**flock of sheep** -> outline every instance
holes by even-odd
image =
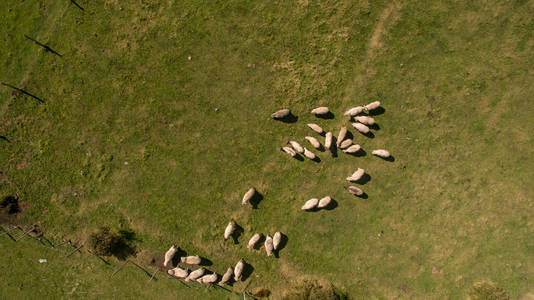
[[[188,269],[172,265],[179,248],[173,245],[165,254],[163,266],[170,267],[168,274],[177,278],[207,284],[214,284],[221,278],[218,285],[228,284],[231,280],[240,281],[246,264],[243,259],[239,260],[234,268],[230,267],[221,277],[215,272],[210,272],[203,267],[198,268],[192,271]],[[373,126],[376,120],[367,114],[381,105],[378,100],[367,105],[354,107],[346,111],[344,115],[349,117],[354,128],[363,134],[368,134],[370,130],[369,126]],[[334,146],[346,153],[355,153],[361,150],[361,145],[353,144],[353,140],[347,137],[347,127],[341,126]],[[317,156],[311,151],[296,141],[292,140],[280,150],[295,158],[299,153],[312,160],[316,160]],[[265,236],[264,246],[267,256],[271,256],[274,252],[280,249],[284,235],[279,231],[274,233],[272,237],[269,235]],[[305,202],[301,209],[305,211],[309,211],[326,208],[332,203],[332,199],[329,195],[320,199],[312,198]],[[306,125],[313,131],[324,136],[324,149],[332,150],[334,140],[331,132],[325,132],[319,125],[311,123]],[[199,256],[186,256],[180,258],[180,262],[192,266],[199,266],[202,260]],[[255,233],[250,239],[247,245],[247,249],[256,249],[259,243],[264,237],[262,233]],[[359,168],[345,180],[352,183],[360,181],[365,173],[364,169]],[[225,242],[236,231],[236,223],[232,219],[225,228],[224,235]],[[271,114],[272,119],[281,120],[291,115],[290,109],[283,109]],[[244,195],[241,201],[242,205],[248,205],[256,193],[255,188],[251,187]],[[319,150],[323,149],[320,141],[311,136],[304,137],[314,148]],[[347,191],[356,196],[364,195],[363,190],[353,185],[344,187]],[[329,114],[329,109],[325,107],[317,107],[310,112],[318,116],[323,116]],[[383,149],[372,150],[373,155],[386,159],[390,158],[390,153]]]

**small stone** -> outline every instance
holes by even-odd
[[[188,61],[190,61],[192,60],[192,56],[188,56],[187,60],[188,58]]]
[[[126,161],[125,160],[124,165],[127,165],[130,164]]]

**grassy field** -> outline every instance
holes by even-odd
[[[351,298],[465,298],[476,281],[491,280],[516,299],[534,292],[534,146],[534,1],[273,1],[78,1],[84,12],[67,1],[7,1],[0,13],[0,81],[22,88],[44,100],[43,104],[1,85],[0,102],[0,196],[19,194],[22,213],[8,221],[23,225],[38,223],[47,237],[85,240],[98,226],[134,231],[138,255],[132,259],[146,266],[174,243],[186,251],[211,259],[210,269],[222,273],[242,257],[255,268],[248,281],[235,284],[233,289],[268,287],[278,299],[291,284],[307,278],[329,281]],[[147,298],[217,298],[234,297],[220,290],[185,287],[162,276],[148,286],[146,276],[132,267],[110,279],[113,269],[87,253],[66,259],[54,251],[26,243],[14,243],[5,236],[0,237],[2,277],[0,288],[2,298],[140,297]],[[380,127],[371,139],[349,129],[367,154],[359,157],[317,151],[321,162],[292,160],[278,150],[287,141],[313,134],[304,124],[314,122],[337,134],[340,126],[349,124],[342,115],[346,108],[380,100],[385,111],[375,117]],[[286,234],[289,242],[277,258],[245,249],[248,239],[254,232],[273,233],[279,230]],[[364,168],[372,178],[362,186],[369,198],[356,198],[344,191],[345,178],[358,167]],[[309,198],[331,195],[339,205],[334,210],[303,214],[299,207]],[[244,229],[238,244],[222,240],[223,229],[232,217]],[[256,209],[240,206],[242,194],[252,185],[264,196]],[[274,122],[269,114],[287,106],[299,119],[294,123]],[[308,113],[313,107],[327,105],[336,117],[321,120]],[[376,147],[390,150],[396,161],[388,162],[369,155]],[[58,51],[59,57],[26,40],[25,34]],[[51,257],[45,265],[36,260]]]

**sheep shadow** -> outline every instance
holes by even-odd
[[[286,246],[288,242],[288,238],[285,234],[281,234],[281,238],[280,243],[277,250],[274,251],[274,254],[276,258],[279,258],[279,252],[286,247]]]
[[[332,144],[329,150],[331,151],[332,157],[336,158],[337,156],[338,158],[338,152],[337,154],[338,149],[336,145],[337,139],[338,138],[333,138]]]
[[[178,248],[177,251],[173,257],[171,263],[172,263],[172,267],[177,266],[180,262],[181,257],[183,257],[187,256],[187,252],[184,250],[180,248]]]
[[[384,113],[385,113],[386,110],[381,106],[373,110],[369,111],[369,115],[372,116],[380,115]]]
[[[359,196],[356,196],[361,198],[364,199],[368,199],[368,194],[365,192],[363,192],[363,194]]]
[[[316,115],[317,118],[326,119],[334,119],[335,115],[330,111],[328,113],[320,115]]]
[[[373,132],[371,131],[367,132],[369,133],[364,133],[360,132],[361,134],[369,138],[374,138],[375,136]]]
[[[199,265],[202,266],[209,266],[213,265],[213,262],[207,258],[200,256],[201,261]]]
[[[244,262],[244,265],[243,270],[241,276],[241,281],[245,281],[250,277],[254,270],[254,267],[248,263],[246,262]]]
[[[293,158],[299,161],[304,161],[304,159],[298,152]]]
[[[0,139],[5,141],[9,143],[11,141],[5,136],[0,136]]]
[[[319,156],[316,155],[314,159],[309,159],[314,162],[319,163],[321,162],[321,158],[320,160]]]
[[[275,119],[276,120],[280,121],[284,123],[294,123],[298,121],[298,116],[293,115],[291,111],[288,115],[283,118]]]
[[[381,129],[378,123],[374,123],[373,125],[368,125],[369,128],[375,130],[379,130]]]
[[[256,250],[260,250],[262,246],[263,246],[266,239],[266,236],[262,234],[261,234],[260,238],[256,244],[254,245],[252,249]]]
[[[263,195],[256,190],[256,191],[252,197],[249,201],[253,208],[254,209],[258,209],[258,206],[259,204],[263,199],[264,198]]]
[[[358,180],[354,182],[362,185],[364,185],[371,180],[371,176],[368,174],[366,173]]]
[[[325,207],[322,208],[322,209],[330,211],[331,210],[336,209],[334,208],[338,207],[338,202],[334,199],[332,199],[330,203]]]
[[[386,158],[381,158],[384,160],[389,162],[393,162],[395,161],[395,157],[391,155],[390,156]]]
[[[346,153],[344,152],[345,154],[350,155],[356,157],[361,157],[366,155],[367,153],[363,148],[359,148],[361,149],[356,152],[352,153]]]
[[[242,234],[244,231],[244,230],[241,226],[236,223],[235,224],[235,228],[232,234],[231,235],[232,239],[234,243],[235,244],[239,244],[239,238]]]

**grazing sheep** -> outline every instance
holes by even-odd
[[[360,146],[361,145],[355,144],[343,150],[341,150],[345,153],[354,153],[358,152],[361,148]]]
[[[164,259],[164,264],[163,262],[164,267],[167,267],[169,263],[170,262],[171,262],[178,249],[177,249],[175,245],[172,245],[169,249],[165,254]]]
[[[318,125],[313,123],[310,123],[306,125],[310,128],[311,128],[311,129],[319,134],[322,134],[324,132],[322,128]]]
[[[364,192],[359,188],[355,186],[345,186],[344,188],[349,192],[354,195],[358,196],[362,196]]]
[[[295,151],[292,148],[288,147],[282,147],[281,150],[282,151],[288,154],[292,157],[295,157],[297,155]]]
[[[363,124],[370,125],[374,125],[375,123],[375,119],[371,117],[367,116],[355,116],[354,119],[359,122]]]
[[[301,208],[301,210],[310,210],[314,208],[318,205],[319,201],[317,198],[313,198],[309,200],[305,202],[305,203]]]
[[[350,146],[351,144],[352,146],[352,141],[353,143],[352,139],[346,139],[348,140],[344,140],[339,146],[340,149],[344,149]]]
[[[176,267],[176,268],[168,270],[168,274],[175,277],[180,278],[185,278],[188,276],[189,272],[187,269],[183,269],[179,267]]]
[[[361,113],[364,109],[364,107],[362,106],[356,106],[358,107],[354,107],[348,110],[344,113],[344,116],[355,116]]]
[[[244,268],[244,260],[242,259],[240,260],[239,260],[234,269],[234,279],[235,281],[239,281],[241,278],[242,272]]]
[[[193,265],[197,265],[201,263],[201,258],[197,255],[195,256],[193,256],[181,257],[181,263],[183,263]]]
[[[274,250],[278,250],[279,247],[282,239],[282,233],[280,232],[275,232],[275,234],[273,236],[273,248]]]
[[[326,107],[318,107],[314,109],[310,112],[313,114],[318,115],[323,115],[329,113],[329,109]]]
[[[337,139],[336,146],[339,148],[340,145],[343,141],[344,140],[347,133],[347,129],[344,125],[340,130]]]
[[[304,147],[304,155],[308,158],[312,160],[314,160],[316,157],[316,155],[312,152],[308,150],[308,149]]]
[[[185,280],[186,281],[195,280],[199,278],[203,275],[204,275],[205,269],[202,267],[196,270],[191,272],[189,275]]]
[[[267,235],[266,239],[264,243],[265,249],[268,257],[272,255],[273,248],[274,248],[273,244],[273,240],[271,236]]]
[[[346,178],[347,181],[351,181],[352,182],[357,181],[362,178],[365,173],[364,169],[358,168],[351,176]]]
[[[218,284],[221,286],[228,282],[231,278],[234,272],[232,267],[229,267],[225,273],[222,277],[221,281]]]
[[[306,136],[305,138],[311,145],[317,149],[319,149],[321,146],[320,142],[316,139],[314,137]]]
[[[247,204],[254,195],[256,191],[254,187],[251,187],[244,195],[242,199],[242,205],[243,205]]]
[[[380,101],[375,101],[373,102],[368,104],[364,106],[365,109],[369,111],[372,110],[376,109],[376,108],[380,107],[381,104]]]
[[[320,208],[324,208],[328,206],[331,202],[332,200],[330,196],[327,196],[325,197],[321,199],[320,199],[319,203],[317,207]]]
[[[235,226],[233,221],[230,221],[227,226],[224,233],[224,239],[225,241],[231,236],[235,229]]]
[[[369,133],[370,129],[365,125],[361,123],[355,122],[351,124],[353,125],[352,126],[360,132],[365,134]]]
[[[298,142],[294,141],[289,141],[288,143],[292,146],[294,150],[300,153],[304,153],[304,149]]]
[[[204,275],[204,276],[200,278],[200,282],[209,284],[214,283],[217,281],[218,277],[219,276],[215,273],[211,273],[213,274]]]
[[[378,150],[373,150],[372,153],[374,155],[382,158],[386,158],[390,157],[390,155],[389,151],[382,149],[376,149]]]
[[[331,132],[327,132],[325,136],[325,147],[326,149],[330,149],[332,144],[332,134]]]
[[[290,110],[288,109],[282,109],[272,114],[271,117],[274,119],[281,119],[286,117],[290,114]]]
[[[249,249],[253,249],[251,248],[255,247],[256,243],[261,239],[262,235],[261,233],[257,233],[253,235],[249,241],[247,247]]]

